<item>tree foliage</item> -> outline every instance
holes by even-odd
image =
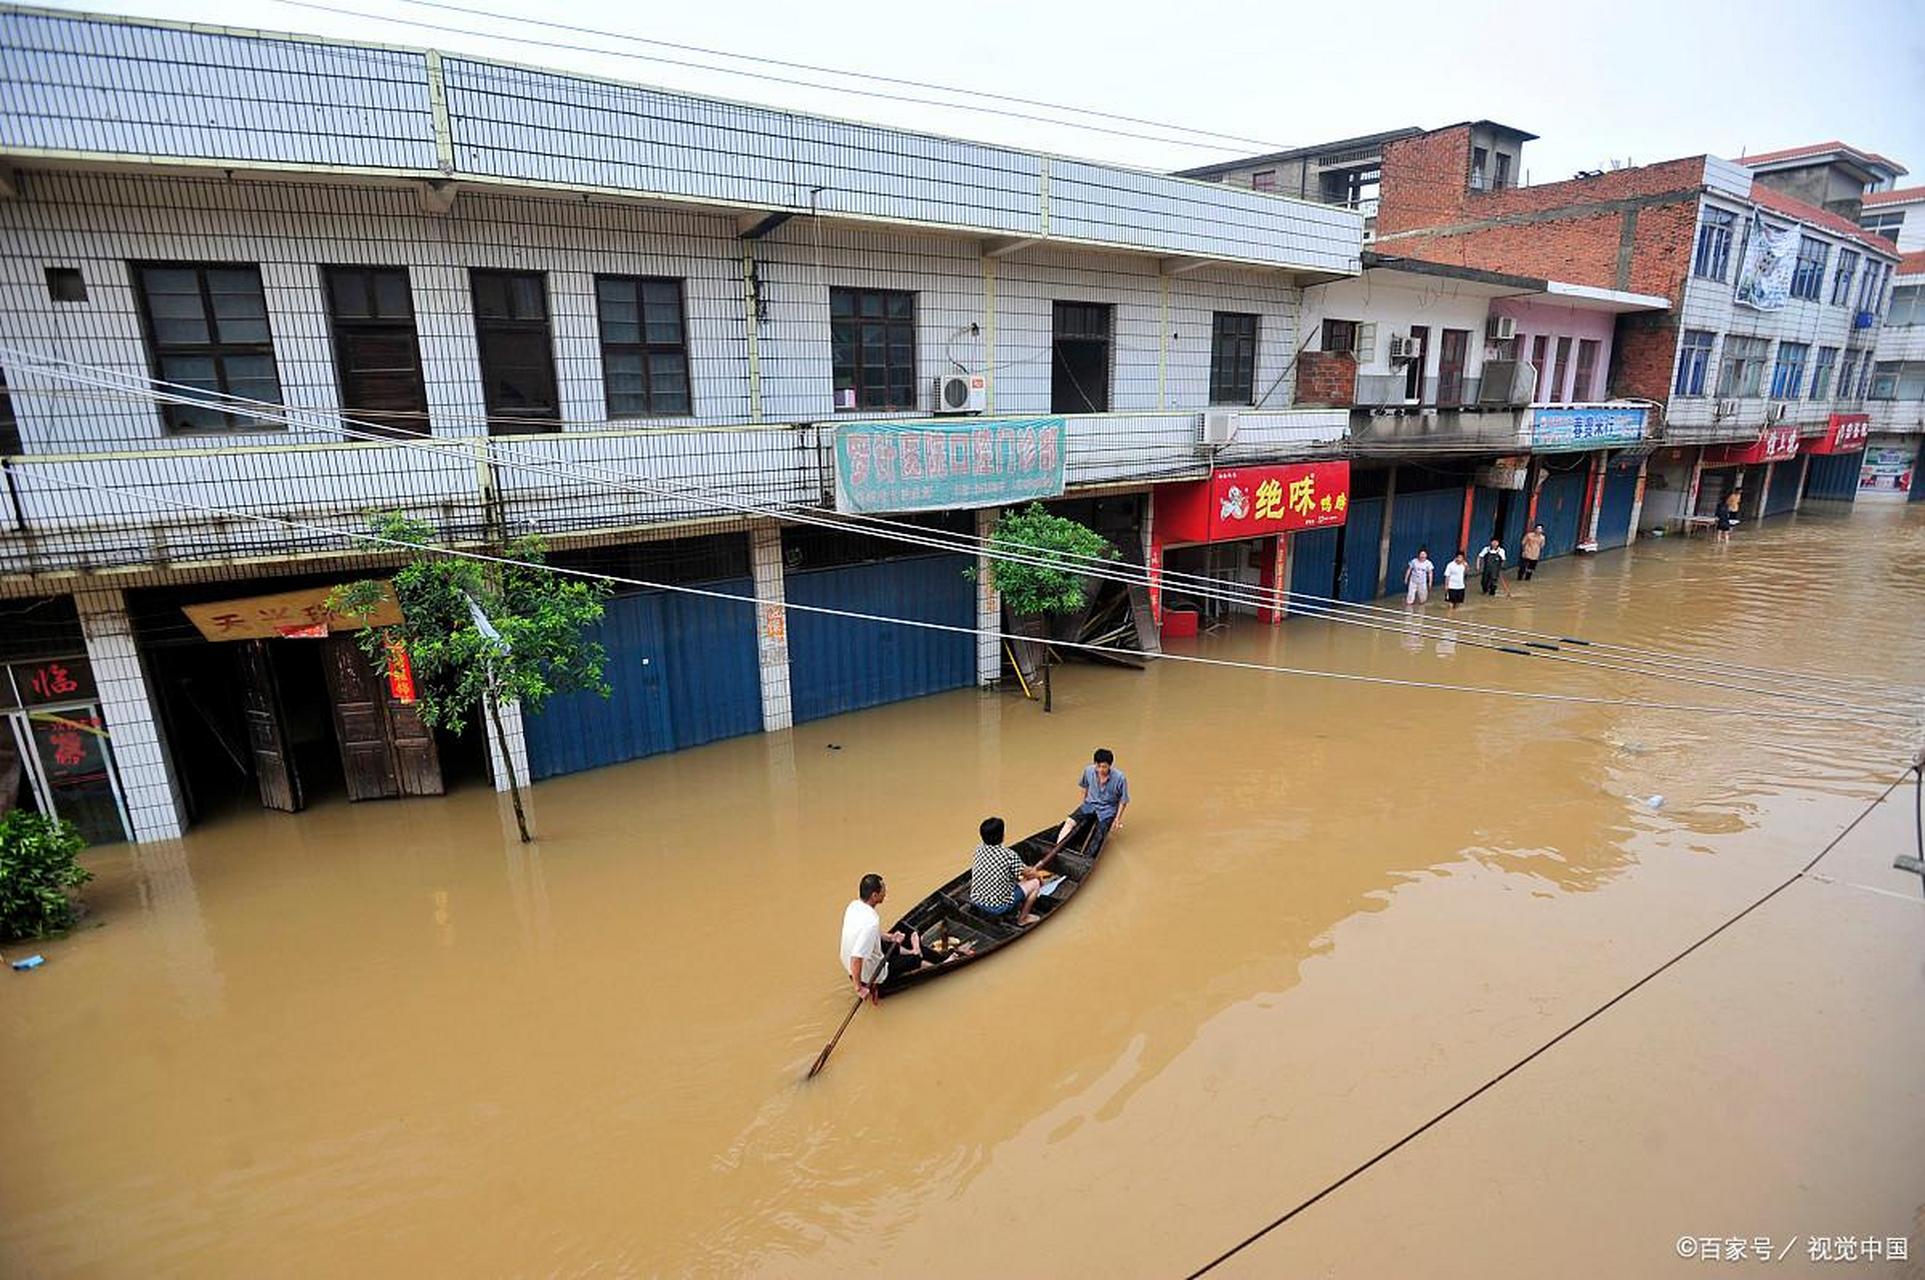
[[[75,862],[85,842],[71,822],[16,808],[0,818],[0,940],[43,937],[71,926],[77,913],[70,891],[92,878],[90,873]]]
[[[1003,511],[990,540],[990,578],[1013,615],[1072,613],[1084,606],[1093,584],[1090,574],[1093,561],[1116,559],[1118,553],[1102,536],[1078,522],[1049,513],[1039,502],[1024,508]],[[1037,564],[1000,558],[1012,554],[1048,562]]]
[[[388,642],[404,642],[416,683],[420,716],[429,725],[460,733],[479,709],[519,702],[524,711],[537,711],[553,694],[584,690],[608,696],[602,676],[606,653],[585,631],[601,618],[608,585],[518,564],[499,564],[434,553],[434,531],[420,522],[390,512],[376,517],[373,526],[382,538],[425,548],[391,577],[404,620],[399,627],[365,629],[358,641],[379,670],[386,670]],[[329,607],[349,616],[368,617],[383,598],[382,582],[364,579],[335,589]],[[532,534],[507,544],[503,558],[538,565],[544,562],[545,546]],[[500,635],[497,642],[477,627],[468,602],[473,601]]]

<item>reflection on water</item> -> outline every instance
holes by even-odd
[[[223,1274],[377,1272],[718,1272],[1183,1270],[1245,1233],[1294,1188],[1330,1174],[1799,864],[1887,777],[1906,748],[1904,723],[1827,725],[1410,691],[1163,664],[1143,673],[1071,666],[1055,682],[1055,715],[1008,695],[953,694],[541,784],[531,795],[538,845],[521,847],[491,794],[232,817],[171,846],[101,851],[90,896],[101,925],[47,946],[48,967],[8,986],[0,1034],[0,1272]],[[1587,561],[1558,560],[1514,598],[1472,602],[1452,624],[1468,640],[1480,620],[1898,681],[1925,638],[1925,511],[1779,522],[1728,547],[1664,542]],[[986,812],[1031,830],[1066,810],[1091,747],[1114,747],[1137,799],[1101,876],[1060,921],[993,962],[860,1014],[821,1080],[797,1080],[848,1006],[829,954],[841,908],[864,871],[885,872],[901,908],[964,862]],[[1528,662],[1436,638],[1307,620],[1180,643],[1212,655],[1423,679],[1698,702],[1729,696],[1637,676]]]

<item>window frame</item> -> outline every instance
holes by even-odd
[[[1723,344],[1717,399],[1762,399],[1764,387],[1764,371],[1772,353],[1770,340],[1756,335],[1728,335]],[[1738,362],[1736,379],[1726,378],[1734,359]],[[1737,387],[1726,385],[1731,381],[1737,381]]]
[[[1870,387],[1865,398],[1872,400],[1888,401],[1897,400],[1897,383],[1901,372],[1903,361],[1878,361],[1873,364]]]
[[[1261,314],[1217,310],[1212,313],[1212,331],[1209,402],[1213,406],[1250,406],[1255,404],[1256,388],[1256,371],[1261,339]],[[1225,333],[1225,321],[1248,323],[1248,333]],[[1226,356],[1225,342],[1232,344],[1233,348]],[[1225,370],[1226,358],[1233,366]],[[1247,344],[1247,352],[1238,349]]]
[[[1793,400],[1798,398],[1804,385],[1804,375],[1811,348],[1809,343],[1781,341],[1777,344],[1772,370],[1769,398],[1776,400]]]
[[[1891,268],[1890,264],[1868,258],[1861,281],[1856,311],[1876,316],[1879,312]]]
[[[1694,277],[1725,284],[1730,268],[1731,249],[1738,215],[1732,211],[1707,204],[1699,222],[1695,238],[1691,272]],[[1715,258],[1716,272],[1705,270],[1707,255]]]
[[[1273,168],[1264,170],[1253,171],[1251,175],[1251,189],[1255,191],[1275,191],[1277,187],[1278,169]]]
[[[1883,321],[1884,326],[1905,327],[1925,325],[1925,284],[1902,284],[1893,286],[1890,292],[1890,303]]]
[[[1826,269],[1829,261],[1831,246],[1828,242],[1801,232],[1790,290],[1790,296],[1815,302],[1821,301]],[[1815,248],[1816,256],[1811,255]]]
[[[837,413],[876,412],[915,412],[918,406],[919,364],[919,296],[913,291],[875,287],[838,285],[829,287],[831,390],[832,410]],[[883,394],[888,403],[865,403],[862,373],[867,367],[861,358],[863,347],[861,325],[880,324],[883,328]],[[899,324],[907,325],[909,359],[906,403],[895,403],[890,397],[890,329]],[[835,358],[836,330],[838,325],[856,325],[858,330],[852,335],[852,388],[855,392],[854,403],[845,407],[840,402],[839,364]],[[861,298],[872,295],[881,299],[882,315],[863,316]],[[835,313],[837,294],[848,295],[853,299],[851,316],[838,318]],[[890,299],[907,299],[907,317],[890,314]]]
[[[1860,227],[1870,234],[1886,239],[1896,246],[1907,214],[1903,208],[1884,210],[1861,212]]]
[[[561,430],[561,403],[554,347],[553,314],[546,270],[468,268],[470,301],[477,342],[476,366],[481,378],[488,434],[493,435],[527,434],[531,432],[552,432]],[[498,333],[540,333],[547,358],[546,367],[552,408],[542,413],[505,413],[498,405],[488,368],[484,325]],[[539,283],[543,314],[541,320],[483,318],[478,285],[485,279],[510,280],[529,277]]]
[[[17,456],[24,453],[24,444],[19,428],[17,414],[11,399],[11,393],[4,368],[0,368],[0,457]]]
[[[685,282],[682,278],[597,272],[593,278],[598,347],[601,359],[605,414],[610,421],[694,416],[695,410],[689,348],[689,331]],[[613,342],[608,336],[608,321],[603,309],[602,288],[605,282],[633,287],[638,342]],[[610,353],[639,355],[641,363],[643,408],[640,412],[617,410],[610,376]],[[646,287],[662,285],[673,287],[679,340],[674,343],[650,342],[648,334]],[[654,380],[654,356],[678,355],[682,387],[683,407],[678,410],[657,408]]]
[[[1715,366],[1712,357],[1716,342],[1716,335],[1713,331],[1688,329],[1681,335],[1678,368],[1674,381],[1673,396],[1684,398],[1700,398],[1706,396],[1705,387],[1711,371]],[[1702,345],[1693,342],[1693,335],[1701,335],[1704,340]]]
[[[1598,357],[1601,351],[1601,340],[1579,338],[1574,352],[1571,391],[1571,403],[1589,403],[1595,401]]]
[[[1347,319],[1325,317],[1320,324],[1319,342],[1321,354],[1355,354],[1361,322]],[[1348,336],[1347,344],[1339,346],[1332,346],[1333,326],[1344,326]]]
[[[399,435],[431,435],[431,431],[418,329],[419,314],[414,304],[411,271],[404,265],[334,264],[319,265],[342,416],[362,423],[355,430],[369,429]],[[394,411],[374,410],[352,403],[348,387],[348,369],[342,342],[344,331],[351,335],[357,332],[399,332],[405,327],[414,356],[413,379],[420,413],[418,426],[406,427],[381,420],[396,415]],[[378,273],[398,273],[402,279],[409,308],[405,323],[392,318],[371,315],[360,318],[345,318],[339,313],[336,272],[359,272],[367,274],[371,301],[379,296],[373,289],[373,277]]]
[[[1052,372],[1051,413],[1108,413],[1114,411],[1116,303],[1091,302],[1074,299],[1051,298],[1051,350]],[[1103,361],[1102,403],[1099,407],[1074,375],[1062,354],[1064,343],[1087,343],[1101,345]],[[1100,314],[1103,319],[1102,335],[1065,334],[1063,320],[1069,308],[1081,309],[1093,315]],[[1055,366],[1062,364],[1085,407],[1081,409],[1055,409]]]
[[[1834,306],[1849,307],[1852,299],[1852,291],[1862,256],[1859,251],[1841,246],[1833,273],[1830,303]]]
[[[1817,346],[1815,352],[1807,398],[1814,401],[1831,399],[1832,379],[1842,348],[1835,346]]]
[[[199,354],[214,361],[220,394],[235,395],[226,369],[229,356],[267,357],[275,381],[275,403],[285,407],[285,388],[280,377],[273,336],[272,316],[266,305],[265,286],[258,263],[151,259],[129,261],[152,378],[156,384],[177,382],[163,376],[162,361],[168,354],[187,359]],[[162,344],[158,336],[146,272],[163,270],[194,272],[202,309],[201,319],[214,339],[219,331],[207,275],[212,270],[250,273],[260,290],[263,324],[269,332],[265,341]],[[208,405],[224,420],[220,426],[180,425],[178,415],[193,411],[193,405],[158,403],[164,434],[182,436],[232,434],[237,432],[286,431],[285,425],[218,407],[219,402],[209,401]]]

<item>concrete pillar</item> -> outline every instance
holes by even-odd
[[[1156,540],[1154,530],[1154,490],[1144,496],[1142,530],[1142,551],[1153,621],[1160,626],[1162,620],[1161,587],[1162,568],[1160,543]]]
[[[1282,622],[1287,612],[1288,568],[1288,551],[1289,535],[1278,535],[1267,540],[1272,543],[1260,569],[1260,587],[1264,594],[1264,602],[1258,611],[1259,621],[1274,625]]]
[[[179,838],[186,829],[186,809],[162,736],[156,691],[151,689],[135,647],[122,591],[115,589],[92,589],[74,593],[77,609],[134,840],[142,843]]]
[[[1800,478],[1795,496],[1793,509],[1794,513],[1800,509],[1808,480],[1809,469],[1812,459],[1812,454],[1806,453],[1801,456],[1800,465]]]
[[[1392,533],[1396,492],[1397,467],[1393,462],[1388,475],[1384,511],[1379,545],[1378,582],[1381,591],[1389,581]]]
[[[1639,535],[1639,523],[1645,498],[1649,459],[1646,457],[1640,461],[1634,493],[1634,498],[1627,535],[1627,545],[1636,541]]]
[[[526,808],[531,802],[528,787],[532,780],[522,710],[518,702],[510,702],[499,709],[501,737],[505,739],[514,770],[513,776],[523,784],[523,803]],[[480,726],[487,740],[490,775],[496,792],[507,793],[510,788],[510,779],[493,724],[484,718]]]
[[[1683,507],[1679,514],[1681,527],[1689,528],[1689,520],[1695,515],[1698,496],[1702,481],[1706,448],[1700,447],[1688,478]]]
[[[1779,462],[1766,462],[1759,488],[1759,494],[1753,522],[1760,523],[1765,519],[1773,475]]]
[[[994,688],[999,684],[1002,664],[1001,615],[1001,596],[994,584],[991,562],[987,555],[979,553],[976,559],[977,642],[976,651],[977,684],[984,688]],[[977,537],[986,541],[992,536],[1000,511],[995,508],[985,508],[975,512]]]
[[[753,579],[757,603],[755,623],[757,630],[763,723],[765,731],[774,732],[792,727],[793,721],[787,641],[782,541],[779,524],[769,523],[755,527],[750,533]]]
[[[1584,533],[1580,541],[1595,544],[1601,515],[1601,505],[1606,475],[1606,452],[1595,451],[1590,455],[1589,474],[1587,478],[1587,511],[1584,523]]]

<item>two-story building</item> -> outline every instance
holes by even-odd
[[[323,603],[334,584],[396,564],[395,549],[366,540],[371,511],[421,519],[451,544],[485,550],[538,531],[560,566],[620,576],[602,631],[614,698],[568,697],[510,723],[510,748],[538,778],[998,677],[1000,608],[971,545],[1004,505],[1044,498],[1098,526],[1139,564],[1150,550],[1153,487],[1205,483],[1222,468],[1328,457],[1343,444],[1348,413],[1291,406],[1305,289],[1359,271],[1359,212],[1136,170],[422,50],[10,7],[0,13],[0,444],[7,490],[0,516],[0,732],[17,801],[75,816],[93,839],[162,839],[229,802],[296,810],[314,795],[389,796],[438,791],[448,777],[502,772],[480,740],[427,733],[398,673],[373,671]],[[1208,434],[1232,410],[1234,435]]]

